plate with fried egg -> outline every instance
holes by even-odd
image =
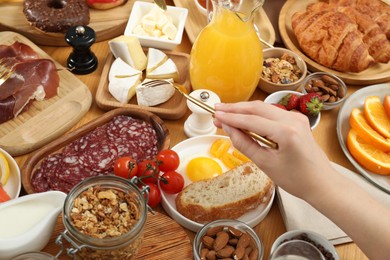
[[[227,136],[219,135],[204,135],[190,138],[183,141],[171,148],[178,153],[180,160],[180,165],[176,171],[182,175],[184,179],[184,186],[186,186],[193,182],[205,179],[212,178],[229,170],[229,169],[222,161],[211,154],[210,149],[212,145],[216,140],[221,139],[230,140]],[[194,232],[200,231],[204,224],[193,221],[183,216],[177,211],[175,201],[177,194],[169,194],[162,191],[162,201],[161,203],[165,211],[177,222],[184,227]],[[253,227],[260,223],[266,216],[271,208],[275,194],[275,189],[272,189],[272,193],[268,195],[270,198],[256,208],[249,211],[237,219]],[[235,148],[231,146],[228,151],[230,152]]]

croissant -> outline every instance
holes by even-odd
[[[371,17],[364,13],[359,12],[356,8],[349,6],[341,6],[320,2],[318,3],[312,4],[307,7],[307,11],[318,11],[328,9],[335,11],[339,11],[349,17],[352,21],[358,25],[358,29],[363,35],[363,41],[366,45],[370,54],[376,62],[385,63],[389,62],[390,58],[390,42],[382,30],[379,26]]]
[[[329,9],[321,10],[311,10],[307,10],[295,13],[292,17],[292,27],[301,48],[309,57],[326,67],[343,72],[361,72],[375,62],[373,58],[369,53],[367,48],[363,41],[363,36],[358,29],[357,25],[343,13]]]
[[[390,41],[390,6],[384,2],[380,0],[321,0],[333,5],[344,6],[349,6],[354,8],[361,13],[370,16],[373,21],[378,24],[381,29],[385,34]]]

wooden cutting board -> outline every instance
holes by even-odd
[[[17,32],[25,36],[38,45],[59,46],[68,46],[64,39],[64,33],[46,33],[39,30],[29,24],[23,12],[23,0],[6,0],[4,1],[0,1],[0,11],[1,15],[0,24],[0,30],[8,30]],[[134,0],[129,0],[126,4],[112,9],[102,10],[90,9],[90,22],[88,26],[95,30],[97,39],[97,41],[101,41],[113,38],[124,33],[125,28],[134,2]]]
[[[191,242],[183,228],[177,223],[166,215],[156,212],[154,215],[149,212],[144,232],[144,238],[139,252],[136,258],[138,260],[144,259],[145,260],[158,260],[165,259],[174,260],[193,259],[192,246]],[[59,252],[60,248],[55,243],[56,239],[64,229],[61,214],[58,219],[50,241],[42,251],[43,251],[55,256]],[[66,250],[70,245],[63,239],[64,244],[64,251],[58,259],[73,259],[66,255]]]
[[[67,131],[78,122],[89,109],[92,101],[92,96],[87,86],[69,71],[57,62],[53,60],[58,70],[60,80],[60,84],[57,96],[43,101],[34,101],[28,110],[20,114],[15,118],[4,123],[0,124],[0,147],[12,155],[16,156],[28,153],[55,139]],[[28,39],[17,33],[6,31],[0,33],[0,44],[4,44],[9,45],[17,41],[21,42],[30,46],[38,53],[40,57],[51,59],[49,55]]]

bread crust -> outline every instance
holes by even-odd
[[[250,165],[250,167],[243,166],[239,168],[235,168],[215,178],[194,183],[187,186],[180,192],[176,198],[176,208],[179,213],[189,219],[199,223],[206,223],[214,220],[226,218],[233,219],[238,218],[249,211],[258,207],[261,203],[265,203],[269,201],[273,187],[272,181],[259,169],[251,162],[246,166]],[[185,197],[188,190],[193,189],[193,186],[206,185],[213,185],[217,182],[222,182],[223,179],[232,174],[237,174],[238,170],[246,182],[249,178],[245,179],[245,174],[252,174],[254,165],[258,169],[257,176],[265,175],[261,177],[264,181],[262,190],[247,192],[252,194],[245,198],[241,199],[229,198],[232,200],[226,200],[223,204],[208,206],[201,203],[188,203]],[[250,172],[246,171],[250,168]]]

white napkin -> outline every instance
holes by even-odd
[[[278,187],[277,190],[279,207],[287,230],[303,229],[312,231],[320,234],[327,238],[331,243],[335,245],[350,242],[352,241],[339,227],[314,208],[304,201],[290,194]],[[390,208],[390,194],[388,194],[376,187],[358,174],[335,163],[331,165],[340,173],[351,179],[364,189],[377,200]]]

